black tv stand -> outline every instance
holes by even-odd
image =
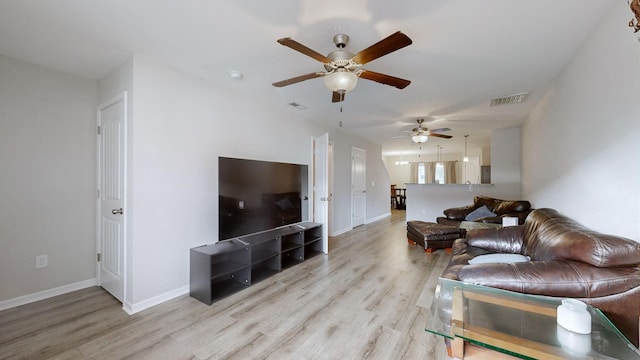
[[[271,276],[287,268],[300,263],[311,257],[322,253],[322,224],[305,222],[219,242],[190,249],[190,295],[204,303],[210,305],[215,301],[239,291]]]

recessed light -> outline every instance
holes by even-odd
[[[229,75],[232,79],[239,80],[243,79],[243,75],[241,72],[234,70],[228,72]]]

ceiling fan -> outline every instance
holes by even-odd
[[[427,142],[429,137],[438,137],[448,139],[452,138],[452,135],[439,134],[442,132],[451,131],[451,128],[441,128],[430,130],[427,128],[422,126],[424,119],[417,119],[418,127],[412,129],[411,131],[406,131],[409,133],[408,136],[411,138],[412,142],[420,144]],[[394,137],[395,138],[402,138],[407,135],[402,136]]]
[[[362,78],[402,89],[412,83],[407,80],[361,68],[364,64],[390,53],[412,44],[412,39],[399,31],[355,54],[344,49],[349,41],[349,36],[342,34],[338,34],[333,37],[333,41],[338,49],[325,56],[290,38],[284,38],[277,40],[280,44],[288,47],[323,63],[326,71],[309,73],[271,84],[276,87],[282,87],[318,77],[324,77],[325,84],[332,93],[332,103],[344,101],[345,94],[355,88],[358,78]]]

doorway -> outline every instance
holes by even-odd
[[[124,302],[125,276],[125,245],[126,223],[125,219],[126,169],[126,139],[127,117],[127,92],[123,93],[113,99],[97,106],[97,180],[97,274],[98,284],[120,301]]]
[[[352,150],[352,228],[359,226],[364,224],[366,199],[366,150],[353,147]]]
[[[329,191],[329,161],[330,157],[329,148],[328,133],[312,138],[312,151],[313,157],[312,161],[313,181],[313,216],[312,221],[323,224],[322,229],[322,243],[323,253],[328,254],[329,210],[329,203],[332,197]]]

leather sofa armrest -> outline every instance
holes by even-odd
[[[464,221],[467,215],[474,210],[475,210],[476,206],[477,205],[473,204],[471,205],[467,205],[467,206],[445,209],[443,212],[445,216],[449,219],[453,220]]]
[[[523,244],[524,240],[524,226],[520,225],[521,226],[514,226],[498,228],[478,228],[468,230],[466,234],[466,241],[468,245],[499,253],[506,253],[527,255],[526,253],[526,249]]]
[[[618,294],[640,286],[640,277],[637,273],[638,268],[632,267],[599,268],[578,261],[533,261],[509,264],[503,263],[467,265],[458,269],[457,277],[460,281],[522,293],[558,297],[585,298],[593,298]]]
[[[460,225],[461,221],[457,220],[452,220],[442,216],[443,217],[438,217],[436,218],[436,222],[441,225],[447,225],[454,226],[458,227]]]

